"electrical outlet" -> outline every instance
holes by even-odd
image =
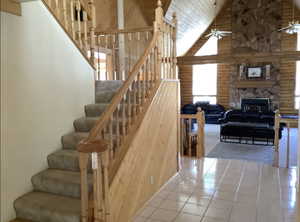
[[[150,176],[150,184],[153,185],[154,183],[154,177],[152,176]]]

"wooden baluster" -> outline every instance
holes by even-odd
[[[77,21],[77,38],[79,45],[80,49],[82,49],[83,43],[82,45],[81,29],[81,4],[79,0],[76,1],[76,5]]]
[[[188,128],[189,126],[188,133],[188,156],[192,156],[192,135],[191,137],[192,129],[192,119],[189,119],[188,122]]]
[[[67,4],[66,0],[63,0],[63,22],[66,30],[69,31],[69,27],[67,15]]]
[[[72,37],[75,41],[76,34],[75,33],[75,20],[74,16],[75,18],[75,14],[74,7],[75,7],[74,4],[74,0],[71,0],[70,2],[70,6],[71,22],[71,27]]]
[[[121,105],[118,105],[116,111],[116,116],[115,121],[116,119],[116,149],[119,149],[120,145],[120,122],[119,118],[120,114],[120,108],[119,106]]]
[[[168,67],[169,79],[175,79],[173,78],[172,67],[172,41],[171,34],[172,26],[168,25]]]
[[[48,1],[48,7],[53,10],[52,5],[52,0],[48,0],[47,3]]]
[[[95,59],[94,61],[95,55],[95,45],[96,41],[95,37],[96,19],[96,10],[94,2],[94,0],[88,0],[88,4],[90,11],[91,15],[90,30],[89,29],[90,33],[90,55],[91,55],[90,59],[92,63],[93,65],[95,61]]]
[[[147,83],[148,79],[147,78],[148,66],[147,62],[148,64],[148,59],[146,59],[143,69],[142,77],[143,81],[143,89],[142,93],[143,91],[142,96],[143,94],[142,99],[142,104],[145,104],[145,101],[147,97]]]
[[[133,87],[133,117],[135,121],[137,114],[137,108],[138,104],[137,103],[138,91],[137,86],[138,88],[138,79],[136,76],[136,78],[133,84],[134,84]]]
[[[149,78],[150,72],[150,56],[148,55],[146,60],[145,67],[145,94],[144,94],[146,98],[147,98],[149,94],[148,95],[150,87],[149,86],[150,76]]]
[[[97,38],[97,42],[98,42],[96,47],[98,52],[97,51],[97,56],[95,56],[95,58],[97,65],[97,69],[96,73],[97,71],[98,80],[100,80],[101,74],[101,68],[100,70],[101,65],[100,54],[100,50],[99,35]]]
[[[83,11],[83,23],[84,39],[84,45],[86,54],[88,54],[88,29],[87,24],[88,26],[88,19],[87,12],[85,11]],[[99,45],[98,48],[99,49]],[[99,54],[99,50],[98,51]]]
[[[126,125],[127,121],[126,114],[126,99],[127,91],[124,95],[124,96],[122,100],[122,108],[121,106],[122,110],[122,136],[125,137],[126,135]]]
[[[104,221],[106,222],[110,222],[111,221],[110,212],[110,200],[109,183],[108,169],[109,165],[109,157],[108,152],[105,152],[101,154],[102,165],[103,175],[103,191],[105,211],[105,217]]]
[[[132,40],[132,33],[128,33],[128,53],[129,59],[128,57],[129,67],[129,71],[131,71],[132,67],[132,46],[131,48]]]
[[[162,4],[160,0],[158,0],[158,6],[155,11],[155,18],[154,29],[158,34],[158,51],[157,62],[157,66],[159,78],[162,78],[162,67],[161,69],[162,63],[162,32],[161,30],[163,22],[163,15],[164,13],[162,8]]]
[[[59,2],[61,2],[59,0],[55,0],[55,12],[58,20],[60,20],[60,15],[61,17],[60,12]]]
[[[132,99],[132,122],[134,122],[136,117],[136,106],[135,108],[136,104],[136,80],[134,80],[131,86],[132,88],[131,98],[129,99]]]
[[[137,100],[136,109],[136,113],[139,114],[140,112],[139,113],[141,102],[141,70],[140,70],[137,76]]]
[[[94,221],[97,222],[104,221],[105,217],[106,205],[105,207],[104,198],[104,177],[102,163],[102,158],[101,158],[103,154],[102,153],[98,153],[97,156],[98,156],[97,161],[98,159],[98,169],[96,170],[97,176],[97,198],[96,198],[98,202],[97,203],[98,208],[95,215],[96,220]],[[109,153],[109,151],[106,151],[106,153]]]
[[[129,128],[132,123],[132,112],[131,97],[132,89],[132,85],[131,85],[128,90],[127,93],[127,104],[128,120],[128,126]]]
[[[173,28],[172,37],[173,46],[172,53],[173,51],[172,58],[173,56],[172,61],[173,67],[172,69],[173,73],[173,77],[174,79],[178,79],[177,70],[176,71],[177,63],[177,47],[176,43],[177,39],[177,25],[178,27],[176,14],[174,11],[172,18],[173,16],[172,21],[173,25],[174,23],[175,28]]]
[[[109,154],[110,160],[113,160],[114,158],[114,148],[113,133],[113,114],[110,118],[109,123],[109,134],[108,132],[109,140]]]
[[[81,221],[84,222],[88,222],[88,186],[87,171],[89,155],[86,153],[79,153],[79,164],[80,170],[81,184]]]

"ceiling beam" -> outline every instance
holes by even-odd
[[[212,64],[216,63],[223,64],[221,63],[234,64],[250,63],[263,62],[275,62],[283,60],[289,61],[293,61],[300,60],[300,51],[282,51],[282,52],[260,53],[256,53],[234,54],[224,54],[205,56],[187,56],[179,57],[177,58],[178,62],[178,65],[186,65],[207,64]]]

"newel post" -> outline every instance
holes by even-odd
[[[95,38],[96,20],[96,10],[94,0],[89,0],[88,3],[91,14],[91,18],[90,33],[90,59],[93,65],[94,63],[95,65],[95,44],[96,40]]]
[[[174,26],[174,28],[172,34],[173,47],[172,64],[172,69],[173,73],[172,74],[174,79],[178,79],[177,69],[177,36],[178,22],[176,12],[174,12],[172,16],[172,22]]]
[[[196,154],[197,158],[201,158],[204,157],[205,153],[205,137],[204,133],[205,119],[204,111],[200,108],[199,107],[196,115],[197,115],[198,132],[197,139],[197,150]]]
[[[163,35],[162,31],[164,11],[163,13],[162,3],[161,0],[158,0],[157,5],[157,7],[155,11],[155,15],[154,32],[158,34],[157,47],[158,52],[157,59],[157,74],[160,80],[161,78],[162,80],[162,47]]]

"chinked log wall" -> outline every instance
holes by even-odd
[[[296,66],[296,62],[292,61],[281,61],[280,68],[280,109],[282,114],[295,114],[294,103],[295,80]],[[217,100],[219,104],[221,104],[226,107],[229,107],[229,91],[230,87],[229,82],[233,66],[232,65],[223,63],[218,65]],[[192,90],[192,65],[179,65],[179,74],[181,81],[181,86],[182,104],[193,103]],[[231,31],[231,0],[229,0],[221,11],[217,18],[217,28],[228,31]],[[281,51],[295,51],[297,43],[297,35],[291,35],[283,33],[281,43]],[[282,27],[287,26],[292,17],[292,6],[290,0],[282,0],[283,7],[282,8]],[[231,54],[231,36],[219,40],[218,45],[218,54]],[[186,56],[192,56],[204,45],[207,40],[204,36],[210,32],[211,26],[206,31],[186,54]],[[296,20],[300,20],[300,11],[296,9],[295,14]]]

